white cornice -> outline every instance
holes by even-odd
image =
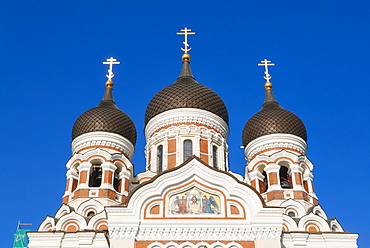
[[[77,153],[79,151],[84,148],[98,146],[105,146],[120,150],[125,154],[131,159],[134,153],[134,146],[129,140],[118,134],[106,132],[89,132],[91,133],[86,133],[79,136],[73,140],[71,145],[73,154]]]
[[[150,120],[146,126],[145,131],[145,135],[147,139],[156,131],[161,128],[172,124],[185,123],[193,123],[202,124],[211,127],[220,132],[223,137],[227,138],[229,133],[229,128],[227,123],[220,117],[208,111],[200,109],[190,108],[179,108],[177,109],[172,109],[157,115]]]
[[[250,142],[245,148],[244,155],[249,162],[253,156],[258,153],[265,150],[275,148],[286,148],[295,150],[299,152],[303,155],[305,155],[307,150],[307,145],[305,141],[301,138],[297,136],[289,134],[269,134],[271,135],[266,135],[258,138]]]
[[[247,228],[227,226],[219,227],[192,227],[188,228],[172,227],[137,227],[114,227],[109,229],[110,238],[115,239],[120,239],[135,238],[136,240],[145,241],[170,240],[205,240],[216,241],[220,240],[229,241],[244,240],[252,241],[258,239],[276,239],[280,238],[281,232],[281,227],[247,227]]]

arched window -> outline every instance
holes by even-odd
[[[339,230],[339,228],[334,224],[333,226],[332,224],[331,230],[334,232],[338,232]]]
[[[87,217],[91,217],[90,218],[94,216],[95,216],[95,212],[93,211],[91,211],[87,213]]]
[[[163,145],[159,145],[157,148],[157,171],[158,173],[162,172],[163,168]]]
[[[73,172],[72,175],[72,179],[71,177],[72,183],[71,192],[74,192],[77,187],[79,178],[79,172],[77,168],[78,168],[79,164],[75,164],[71,170]],[[75,173],[76,177],[74,175]]]
[[[99,187],[101,186],[102,178],[102,169],[101,164],[95,163],[93,163],[90,170],[89,185],[89,187]]]
[[[281,166],[279,170],[280,182],[280,184],[282,188],[292,188],[292,185],[291,178],[288,172],[288,168],[284,166]]]
[[[183,143],[183,147],[184,161],[185,161],[190,157],[193,155],[192,145],[192,141],[190,140],[185,140]]]
[[[293,218],[297,217],[296,216],[295,212],[293,211],[289,211],[288,213],[288,217],[289,216]]]
[[[267,174],[263,169],[263,174],[262,172],[263,178],[264,176],[262,183],[261,181],[260,189],[260,193],[263,193],[267,191],[268,187],[268,179]]]
[[[218,165],[217,161],[218,163],[218,158],[217,154],[218,150],[217,146],[213,146],[213,166],[214,168],[218,168]]]
[[[121,181],[119,177],[120,172],[119,169],[116,169],[114,173],[113,184],[114,189],[118,192],[120,191],[120,183]]]

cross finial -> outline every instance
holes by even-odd
[[[105,76],[108,78],[108,81],[112,81],[111,80],[114,76],[112,69],[114,63],[115,64],[119,64],[121,63],[116,60],[118,59],[115,59],[112,57],[106,60],[108,61],[104,62],[102,63],[104,64],[108,64],[110,65],[108,71],[108,75]]]
[[[266,79],[265,89],[266,87],[266,89],[270,89],[272,88],[272,84],[270,83],[270,79],[272,78],[268,71],[268,66],[272,66],[276,65],[270,62],[272,61],[269,61],[266,59],[260,62],[262,63],[257,65],[260,66],[264,66],[265,68],[265,70],[264,75],[265,73],[264,79]]]
[[[188,43],[188,35],[195,35],[195,32],[191,32],[192,30],[187,28],[186,26],[185,28],[180,30],[181,32],[175,33],[178,35],[184,35],[184,39],[183,44],[184,44],[184,48],[181,48],[182,52],[183,50],[185,55],[186,54],[192,49]],[[190,55],[189,57],[188,61],[190,59]]]

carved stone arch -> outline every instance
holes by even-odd
[[[101,158],[99,159],[103,162],[110,161],[112,157],[112,156],[109,152],[99,148],[95,148],[95,149],[90,150],[84,154],[83,155],[83,161],[86,161],[90,162],[95,158]]]
[[[314,166],[310,160],[305,156],[300,156],[299,159],[300,162],[305,164],[310,171],[312,172]]]
[[[57,211],[55,215],[55,218],[59,218],[58,219],[67,214],[71,213],[74,209],[71,207],[65,204],[63,204]]]
[[[235,242],[230,242],[232,243],[228,243],[227,246],[229,248],[243,248],[241,245]]]
[[[319,205],[317,205],[313,207],[312,212],[313,213],[316,215],[317,215],[325,219],[326,220],[328,219],[326,214],[322,207]]]
[[[78,162],[81,163],[82,163],[83,159],[84,161],[83,154],[79,153],[74,154],[67,162],[66,165],[67,169],[70,169],[72,165],[73,165]]]
[[[194,248],[195,246],[195,245],[187,241],[187,242],[181,244],[181,248]]]
[[[178,244],[171,241],[171,242],[165,244],[164,247],[165,248],[178,248],[182,247]]]
[[[155,242],[150,244],[146,247],[149,248],[162,248],[165,246],[163,244],[158,242]]]
[[[98,201],[93,198],[89,198],[91,199],[87,200],[79,205],[76,211],[76,213],[77,213],[85,217],[91,217],[93,216],[88,216],[90,210],[91,211],[95,214],[93,215],[95,215],[102,212],[104,210],[104,206]]]
[[[51,217],[52,216],[47,216],[44,220],[40,225],[38,229],[38,231],[51,231],[55,230],[55,218]]]
[[[277,152],[276,152],[269,156],[269,160],[277,164],[281,161],[284,161],[289,162],[292,164],[296,162],[297,162],[298,157],[297,154],[294,153],[283,149]]]
[[[298,224],[298,227],[300,231],[308,231],[310,225],[316,225],[320,232],[330,232],[331,230],[328,223],[323,218],[312,213],[301,218]]]
[[[195,243],[194,248],[209,248],[207,247],[213,248],[213,245],[211,245],[205,242],[201,242],[196,244]]]
[[[131,173],[132,168],[132,164],[130,160],[124,155],[120,153],[114,153],[116,154],[112,154],[110,158],[114,163],[117,162],[119,162],[123,164],[123,168],[124,167],[126,168],[121,170],[123,171],[130,171]]]
[[[308,175],[312,172],[311,171],[309,167],[305,162],[301,162],[300,165],[300,166],[302,169],[302,175],[305,176],[310,176]]]
[[[75,226],[77,230],[68,230],[70,231],[77,231],[86,229],[87,225],[86,220],[80,215],[75,212],[72,212],[72,213],[62,216],[59,220],[56,225],[56,229],[57,231],[62,230],[66,230],[66,228],[68,229],[68,226]]]
[[[103,211],[96,215],[91,218],[88,224],[87,229],[98,230],[108,229],[108,223],[107,225],[106,215],[105,211]],[[107,228],[102,228],[102,225],[105,225],[106,227]]]
[[[340,223],[338,222],[336,218],[334,218],[330,220],[329,223],[330,228],[332,232],[344,232],[344,230]]]
[[[145,209],[145,217],[143,218],[162,218],[164,213],[163,212],[163,201],[161,200],[156,200],[154,201],[149,203]]]
[[[306,210],[302,204],[298,202],[293,199],[289,199],[281,203],[280,207],[284,207],[285,209],[285,214],[288,215],[289,208],[290,209],[292,209],[296,211],[297,215],[296,217],[300,217],[299,218],[305,215],[306,215]]]
[[[243,206],[240,202],[233,200],[227,200],[226,203],[227,209],[227,213],[228,217],[233,218],[238,218],[245,219],[246,217],[246,211],[245,206]]]
[[[296,222],[290,217],[286,215],[283,215],[283,228],[284,230],[284,226],[285,226],[287,230],[285,231],[289,232],[294,231],[298,231],[298,227]]]
[[[218,241],[209,246],[212,248],[224,248],[229,246],[227,245],[226,245]],[[209,244],[208,246],[204,246],[208,248]]]

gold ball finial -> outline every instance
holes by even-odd
[[[190,54],[186,53],[185,52],[182,56],[182,60],[185,61],[190,61]]]
[[[264,86],[266,90],[267,89],[272,89],[272,83],[268,81],[267,81]]]
[[[106,82],[106,87],[113,87],[114,83],[112,82],[114,81],[108,80]]]

